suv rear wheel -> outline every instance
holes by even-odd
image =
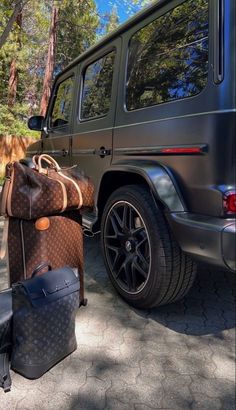
[[[172,234],[162,212],[156,205],[150,193],[145,186],[127,185],[115,191],[108,200],[103,214],[101,231],[103,255],[107,271],[112,283],[121,296],[130,304],[139,308],[148,308],[173,302],[183,297],[189,290],[193,283],[196,272],[196,265],[190,258],[181,251]]]

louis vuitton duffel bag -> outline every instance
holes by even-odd
[[[0,202],[0,214],[6,216],[29,220],[45,216],[61,213],[67,210],[78,209],[82,207],[93,207],[94,201],[94,186],[89,178],[85,176],[78,166],[74,166],[70,168],[60,168],[59,164],[49,155],[43,154],[41,156],[33,156],[34,168],[28,167],[24,164],[20,162],[15,162],[7,164],[6,169],[5,181],[2,190]],[[48,164],[44,168],[43,164]]]

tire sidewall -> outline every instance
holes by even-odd
[[[128,188],[123,187],[114,192],[109,198],[105,207],[101,223],[101,236],[103,256],[106,268],[110,279],[113,285],[118,292],[128,303],[138,307],[145,307],[145,305],[151,303],[152,295],[155,288],[155,302],[158,302],[157,292],[161,287],[162,279],[165,272],[165,263],[163,263],[164,257],[161,237],[158,227],[156,215],[158,211],[154,201],[146,188],[141,186],[133,187],[129,186]],[[127,292],[119,286],[110,270],[109,264],[107,260],[104,239],[105,231],[105,227],[110,209],[117,203],[121,201],[126,201],[136,208],[142,218],[146,228],[151,250],[151,259],[149,275],[145,285],[138,293],[133,294]],[[149,205],[143,193],[149,194],[153,207]]]

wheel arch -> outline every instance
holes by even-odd
[[[124,185],[139,184],[144,184],[149,187],[155,201],[162,205],[166,212],[182,212],[186,210],[186,207],[180,191],[174,178],[171,171],[159,164],[148,162],[131,161],[128,163],[122,163],[111,166],[103,175],[100,183],[97,195],[97,201],[98,217],[100,218],[106,203],[110,195],[117,189]]]

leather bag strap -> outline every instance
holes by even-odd
[[[74,179],[69,177],[63,173],[59,165],[56,160],[49,155],[47,154],[43,154],[39,155],[35,155],[33,158],[33,162],[37,171],[40,173],[48,174],[46,169],[42,167],[42,161],[46,162],[50,165],[57,171],[60,176],[69,181],[73,184],[78,194],[79,198],[79,202],[78,209],[82,208],[83,203],[83,199],[80,187]],[[64,204],[61,212],[63,212],[66,208],[67,204],[64,200]],[[62,185],[62,181],[57,181],[61,183]],[[64,193],[62,197],[65,197]]]
[[[8,353],[1,353],[0,356],[0,387],[2,387],[5,393],[11,390],[11,383],[10,368],[9,357]]]
[[[12,182],[13,171],[14,173],[13,163],[8,163],[6,167],[5,177],[5,181],[3,186],[2,189],[0,197],[0,215],[6,216],[7,214],[7,202],[11,184]]]
[[[48,262],[44,262],[42,263],[36,267],[31,276],[31,278],[35,277],[40,271],[46,268],[48,268],[48,271],[51,271],[52,269]]]
[[[9,224],[9,218],[5,218],[3,231],[2,240],[0,246],[0,260],[5,258],[7,247],[8,236]]]
[[[63,174],[64,173],[59,171],[58,174],[65,179],[71,182],[74,186],[78,194],[79,198],[79,204],[77,208],[78,209],[80,209],[82,207],[83,203],[83,199],[80,187],[79,186],[74,179],[71,178]]]

